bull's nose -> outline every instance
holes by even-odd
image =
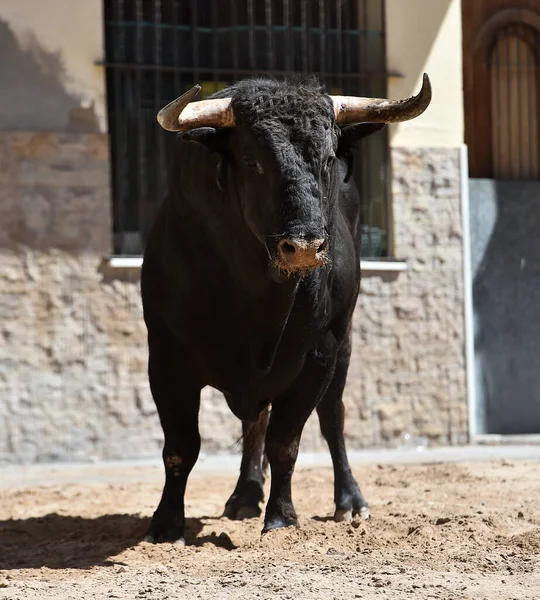
[[[314,239],[310,240],[303,238],[297,238],[293,239],[282,239],[278,244],[278,252],[280,265],[288,271],[302,270],[319,267],[326,263],[327,259],[327,241],[324,239]]]

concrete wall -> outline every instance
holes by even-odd
[[[103,58],[102,0],[1,0],[0,5],[0,54],[2,61],[0,72],[0,129],[63,131],[106,131],[106,110],[104,68],[93,64]]]

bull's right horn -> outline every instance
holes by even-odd
[[[197,84],[187,92],[160,110],[157,116],[158,123],[166,130],[179,132],[186,131],[201,127],[212,127],[216,128],[227,127],[233,127],[235,123],[234,116],[231,106],[231,98],[205,100],[197,102],[192,102],[202,88]]]

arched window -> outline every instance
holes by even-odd
[[[479,3],[463,2],[465,134],[466,143],[469,149],[469,175],[474,178],[493,178],[503,180],[540,180],[540,14],[525,8],[506,8],[493,14],[493,3],[489,0],[478,0]]]
[[[539,178],[538,125],[539,121],[538,90],[538,32],[529,26],[518,23],[505,26],[497,32],[489,58],[490,94],[492,142],[492,159],[493,177],[497,179],[528,180]]]

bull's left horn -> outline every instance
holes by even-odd
[[[201,127],[212,127],[217,128],[234,126],[234,116],[232,111],[230,98],[220,99],[213,99],[196,102],[192,102],[201,89],[198,84],[160,110],[157,116],[158,123],[167,131],[187,131]]]
[[[396,123],[414,119],[423,113],[430,104],[432,97],[432,90],[428,75],[424,73],[422,87],[418,95],[406,99],[396,100],[342,96],[331,96],[334,106],[334,110],[337,124],[344,125],[366,122],[381,123]]]

